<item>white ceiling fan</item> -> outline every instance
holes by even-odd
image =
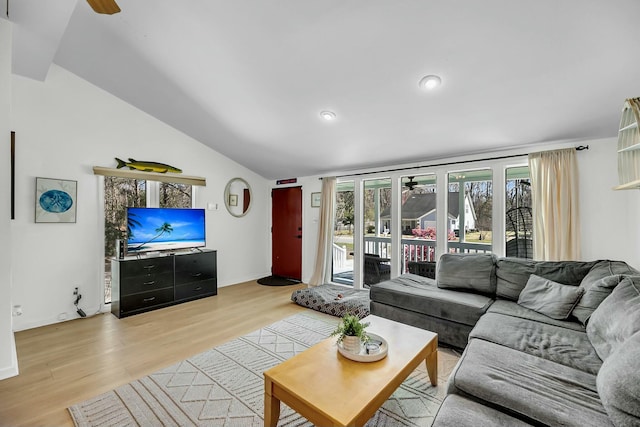
[[[94,11],[101,14],[106,14],[111,15],[120,12],[121,10],[114,0],[87,0],[87,1]]]

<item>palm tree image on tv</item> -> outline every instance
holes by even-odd
[[[172,225],[166,222],[164,222],[161,226],[155,229],[155,231],[159,234],[136,247],[131,248],[132,251],[138,250],[145,246],[147,244],[157,239],[166,233],[169,234],[173,231],[173,229]]]
[[[127,217],[127,235],[128,235],[130,239],[134,237],[133,229],[137,227],[141,227],[142,225],[136,218],[135,219],[136,215],[135,213],[130,213]]]
[[[127,251],[133,253],[149,251],[171,251],[202,247],[206,246],[206,239],[205,214],[204,209],[178,208],[148,208],[128,207],[127,212]]]

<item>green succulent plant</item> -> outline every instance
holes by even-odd
[[[341,323],[337,327],[331,334],[331,336],[338,336],[338,342],[342,342],[345,336],[357,336],[364,342],[368,341],[369,339],[368,335],[365,333],[365,329],[369,326],[369,322],[361,322],[359,318],[354,315],[347,314],[342,317]]]

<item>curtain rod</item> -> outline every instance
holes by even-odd
[[[529,153],[524,154],[510,155],[491,157],[479,159],[465,160],[418,166],[405,167],[383,170],[367,172],[363,172],[350,174],[336,175],[336,178],[366,175],[389,172],[393,172],[430,167],[436,167],[453,165],[483,161],[498,160],[518,157],[527,156]],[[589,146],[580,145],[574,148],[577,151],[589,150]],[[323,180],[321,176],[320,180]]]

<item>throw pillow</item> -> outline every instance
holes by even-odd
[[[603,361],[611,354],[626,340],[634,334],[640,331],[640,276],[623,276],[623,278],[613,291],[598,307],[591,316],[586,328],[586,332],[589,339],[599,356]]]
[[[576,304],[585,291],[581,287],[561,284],[539,276],[532,274],[529,278],[525,287],[520,294],[517,303],[522,306],[528,308],[552,318],[560,320],[567,319]]]
[[[579,286],[585,290],[584,296],[582,296],[573,310],[572,315],[579,320],[582,324],[586,326],[587,322],[592,314],[598,307],[612,292],[622,279],[622,275],[614,275],[612,276],[604,277],[593,282],[589,281],[585,283],[585,279],[581,285]]]
[[[595,261],[588,262],[576,261],[536,261],[527,259],[511,258],[499,258],[496,264],[497,289],[495,294],[500,298],[517,301],[522,290],[524,289],[531,274],[546,278],[562,284],[578,286],[595,264]]]
[[[438,261],[436,279],[438,288],[469,291],[490,295],[495,295],[496,286],[495,267],[495,256],[491,254],[443,254]]]

